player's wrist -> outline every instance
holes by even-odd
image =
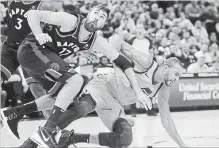
[[[34,35],[36,38],[42,36],[44,33],[42,31],[38,31],[34,33]]]

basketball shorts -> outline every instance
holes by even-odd
[[[123,118],[129,120],[127,121],[131,121],[126,117],[122,103],[118,97],[117,92],[114,90],[117,88],[111,88],[113,87],[106,78],[105,76],[101,76],[93,79],[86,85],[83,91],[83,93],[88,94],[90,94],[94,101],[95,101],[96,107],[95,105],[95,110],[98,115],[102,121],[111,132],[113,129],[114,124],[117,120],[119,118]],[[132,94],[132,95],[134,99],[135,94]],[[134,123],[129,123],[132,124]]]
[[[73,68],[62,59],[59,55],[52,51],[48,49],[39,49],[39,47],[36,43],[36,41],[30,41],[26,38],[21,44],[18,50],[18,60],[19,62],[29,75],[35,79],[47,92],[53,96],[56,96],[61,89],[64,85],[67,80],[75,74],[77,73]]]

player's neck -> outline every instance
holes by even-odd
[[[80,35],[79,38],[82,42],[83,41],[89,38],[89,35],[93,33],[94,32],[90,32],[85,29],[84,22],[81,26],[81,30],[79,31],[82,32],[78,35]]]
[[[164,73],[163,68],[159,66],[158,69],[155,74],[154,78],[155,82],[159,83],[164,82]]]

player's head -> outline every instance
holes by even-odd
[[[179,80],[180,75],[183,73],[183,69],[180,61],[176,57],[173,57],[169,58],[162,63],[164,75],[164,81],[166,85],[166,86],[170,86],[171,85],[175,82]]]
[[[88,13],[86,22],[85,23],[85,29],[90,32],[95,32],[97,30],[102,28],[106,23],[109,16],[109,14],[110,10],[104,5],[98,5],[94,7],[93,7],[89,13]]]

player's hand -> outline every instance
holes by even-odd
[[[139,104],[147,110],[149,109],[150,111],[152,108],[152,104],[151,100],[147,95],[142,92],[142,94],[141,92],[138,96],[137,95]]]
[[[40,45],[42,45],[48,42],[52,42],[52,38],[47,34],[43,33],[40,34],[35,36],[36,38],[36,39]]]

